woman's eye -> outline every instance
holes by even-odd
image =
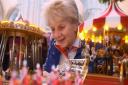
[[[61,26],[59,26],[60,31],[61,30],[65,28],[65,26],[63,25]]]
[[[51,28],[51,31],[54,32],[56,30],[53,28]]]

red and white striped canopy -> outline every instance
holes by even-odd
[[[115,28],[120,24],[122,24],[123,27],[128,28],[128,15],[127,15],[124,13],[122,11],[117,5],[115,2],[112,2],[106,10],[100,17],[96,18],[95,18],[92,20],[88,20],[84,21],[84,23],[80,25],[80,28],[85,28],[91,29],[93,26],[97,28],[98,29],[100,29],[104,27],[104,25],[108,25],[110,29],[111,28]],[[81,31],[82,29],[79,30]]]

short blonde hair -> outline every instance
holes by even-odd
[[[44,16],[45,16],[47,22],[48,24],[50,20],[62,19],[63,20],[69,20],[69,22],[74,23],[79,23],[79,17],[78,10],[76,4],[74,0],[50,0],[52,1],[47,3],[50,3],[46,5],[45,10]]]

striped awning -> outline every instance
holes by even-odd
[[[81,24],[80,27],[80,31],[84,28],[85,29],[89,29],[89,30],[93,28],[94,27],[98,28],[96,29],[101,29],[106,25],[110,28],[116,28],[121,24],[123,27],[128,28],[128,15],[127,15],[124,13],[123,12],[118,6],[117,3],[113,2],[111,2],[107,9],[105,11],[100,17],[92,19],[93,20],[89,20],[83,21],[85,22]]]

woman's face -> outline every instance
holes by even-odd
[[[57,20],[55,21],[53,20],[49,22],[50,27],[52,32],[52,37],[57,41],[55,42],[65,48],[67,48],[71,46],[72,46],[73,43],[76,38],[77,34],[77,30],[78,26],[77,24],[73,24],[71,23],[67,20],[68,21],[64,20]]]

